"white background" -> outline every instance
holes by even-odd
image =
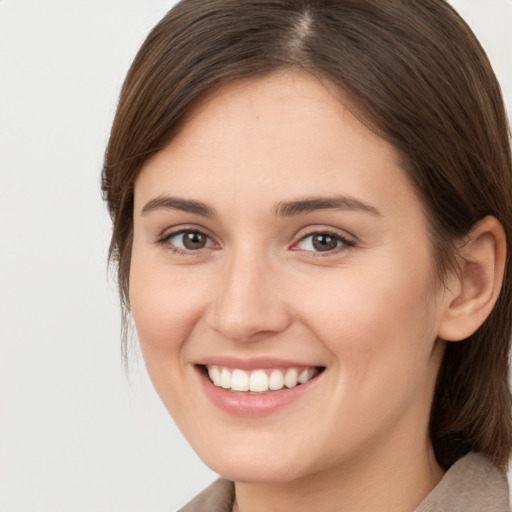
[[[99,180],[102,158],[122,79],[136,51],[150,29],[174,3],[170,0],[0,0],[0,453],[0,512],[174,511],[215,477],[190,450],[154,393],[141,364],[133,364],[130,384],[123,375],[119,347],[119,313],[114,280],[107,275],[106,256],[110,229],[109,220],[100,198]],[[474,29],[489,53],[504,90],[509,112],[512,112],[512,0],[456,0],[452,1]]]

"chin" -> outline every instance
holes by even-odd
[[[248,450],[246,445],[242,450],[226,444],[221,449],[203,453],[198,449],[198,455],[208,467],[226,479],[237,482],[276,484],[289,483],[302,477],[308,473],[307,464],[299,464],[301,458],[295,449],[292,456],[288,455],[292,450],[272,449],[263,450],[256,444]]]
[[[223,477],[231,481],[258,484],[285,484],[297,480],[302,476],[297,469],[289,466],[275,465],[260,461],[256,463],[248,461],[244,463],[232,461],[227,462],[218,460],[212,465],[208,465],[211,469]]]

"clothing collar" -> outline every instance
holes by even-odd
[[[505,473],[482,455],[477,453],[470,453],[457,461],[447,472],[441,481],[413,512],[510,512],[509,505],[509,491]],[[235,495],[234,484],[227,480],[220,478],[212,484],[178,512],[231,512]]]

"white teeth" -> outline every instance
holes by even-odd
[[[291,388],[296,386],[298,382],[298,371],[294,368],[289,368],[284,378],[284,383],[286,387]]]
[[[300,384],[304,384],[317,374],[317,369],[312,367],[303,369],[299,372],[298,368],[288,368],[285,375],[281,369],[266,370],[260,369],[250,372],[239,369],[220,368],[213,365],[207,367],[208,376],[215,386],[234,391],[245,392],[249,391],[256,392],[278,391],[284,388],[292,388]]]
[[[278,370],[273,370],[270,376],[269,383],[269,389],[272,390],[279,390],[283,388],[284,386],[284,378],[282,372]]]
[[[249,378],[248,374],[244,371],[237,369],[235,369],[232,374],[231,379],[231,389],[235,391],[249,391]]]
[[[249,383],[249,387],[250,391],[257,392],[263,392],[268,391],[269,387],[269,380],[264,370],[256,370],[251,374]]]
[[[213,383],[217,386],[220,386],[221,381],[220,377],[220,373],[218,367],[214,366],[210,366],[209,368],[208,366],[208,374]]]
[[[223,368],[220,377],[220,385],[225,389],[230,389],[231,387],[231,373],[225,368]]]
[[[312,378],[315,374],[316,373],[314,369],[310,368],[302,370],[298,376],[298,383],[303,384]]]

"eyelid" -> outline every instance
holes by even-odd
[[[315,256],[327,256],[353,248],[357,243],[356,237],[343,230],[329,226],[316,225],[303,228],[295,235],[294,240],[289,248],[295,251],[301,251],[305,253],[310,253]],[[205,250],[215,248],[219,249],[219,244],[209,230],[201,226],[195,225],[180,225],[166,228],[158,237],[156,243],[162,245],[166,245],[168,249],[176,253],[180,253],[188,255],[199,255]],[[302,241],[310,237],[319,234],[328,235],[333,237],[340,241],[342,245],[331,250],[325,251],[316,251],[298,248],[297,245]],[[188,249],[178,247],[171,243],[169,239],[187,232],[196,232],[207,237],[212,244],[199,249]]]
[[[310,226],[299,231],[294,240],[290,248],[291,250],[300,251],[307,253],[311,253],[317,256],[328,256],[339,252],[348,250],[354,247],[357,243],[356,237],[342,230],[336,228],[318,225],[319,226]],[[301,242],[314,235],[328,235],[334,237],[342,243],[342,246],[329,251],[315,251],[297,248],[296,246]]]
[[[193,225],[180,225],[165,229],[158,237],[156,243],[160,245],[166,246],[166,248],[178,254],[195,255],[201,254],[204,250],[208,250],[212,249],[212,244],[199,249],[194,250],[178,247],[170,242],[170,239],[184,233],[191,232],[199,233],[207,238],[214,246],[218,247],[219,245],[214,236],[210,234],[209,230],[201,226]]]

